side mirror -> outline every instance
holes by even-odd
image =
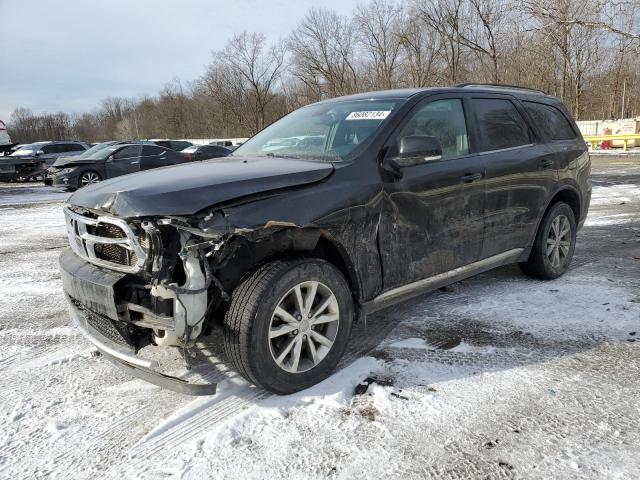
[[[442,148],[438,139],[432,136],[414,135],[402,137],[399,142],[398,157],[396,160],[403,166],[407,166],[419,164],[429,161],[440,160],[442,157]]]
[[[399,141],[398,148],[398,155],[394,158],[385,158],[382,164],[382,169],[386,171],[392,178],[397,179],[402,177],[401,171],[403,168],[422,164],[431,161],[441,160],[442,156],[442,150],[441,145],[437,138],[429,136],[415,135],[402,137]]]
[[[38,150],[37,152],[36,150],[36,155],[43,155],[45,152],[42,150]]]

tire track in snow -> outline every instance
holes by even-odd
[[[171,417],[155,428],[162,431],[156,434],[152,431],[127,453],[127,459],[135,459],[144,463],[157,458],[166,450],[175,448],[186,441],[193,441],[252,407],[258,402],[271,398],[273,394],[253,386],[246,386],[237,391],[227,394],[220,392],[207,401],[204,406],[196,407],[196,412],[177,422]],[[343,360],[340,364],[338,371],[372,350],[394,327],[397,323],[391,322],[385,314],[374,317],[366,322],[362,322],[354,327],[351,342]],[[221,380],[238,376],[231,371],[222,373],[215,370],[208,376],[203,377],[209,381]],[[109,476],[114,475],[124,467],[121,465],[109,470]],[[201,402],[194,400],[197,406]],[[164,422],[167,426],[163,427]]]
[[[262,389],[248,386],[243,388],[238,392],[221,399],[212,406],[199,411],[182,422],[177,426],[147,440],[143,439],[131,452],[133,457],[140,453],[147,458],[155,457],[166,449],[173,449],[187,441],[194,441],[198,439],[205,433],[232,417],[254,405],[258,401],[268,398],[271,394]]]
[[[195,400],[158,425],[129,450],[122,462],[114,465],[105,473],[103,478],[119,478],[131,471],[131,465],[134,461],[138,470],[144,470],[147,465],[154,463],[163,457],[166,452],[178,447],[186,442],[196,441],[216,427],[253,406],[258,402],[273,396],[268,392],[259,388],[247,385],[242,385],[237,388],[233,388],[227,393],[222,392],[208,399],[205,397]]]

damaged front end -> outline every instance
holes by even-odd
[[[66,206],[65,211],[67,230],[71,248],[64,251],[60,258],[63,287],[70,304],[71,314],[80,329],[103,353],[128,367],[132,373],[161,386],[191,394],[212,394],[216,385],[192,384],[156,371],[158,362],[138,354],[146,346],[178,347],[188,365],[190,357],[189,351],[203,332],[211,327],[212,317],[218,306],[229,297],[213,272],[225,265],[231,249],[225,248],[225,241],[215,235],[207,234],[175,220],[166,218],[139,219],[128,221],[78,207]]]

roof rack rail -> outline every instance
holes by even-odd
[[[469,82],[471,83],[461,83],[454,86],[460,88],[472,86],[485,87],[493,87],[511,89],[525,90],[545,95],[545,92],[541,90],[537,89],[519,86],[515,85],[503,84],[481,83]]]

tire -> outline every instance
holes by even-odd
[[[305,258],[289,260],[279,260],[265,264],[243,279],[234,291],[224,319],[224,348],[228,361],[247,380],[274,393],[287,394],[303,390],[325,379],[332,373],[346,349],[352,326],[354,314],[351,292],[348,284],[341,272],[331,264],[321,259]],[[315,293],[311,308],[304,308],[299,312],[296,291],[297,287],[305,307],[308,300]],[[315,325],[307,318],[295,317],[308,311],[312,317],[323,320]],[[333,342],[329,348],[327,340]],[[299,362],[295,362],[296,352]]]
[[[78,179],[78,189],[95,183],[101,182],[102,178],[100,174],[92,170],[87,170],[80,175]]]
[[[546,213],[540,225],[528,260],[519,264],[522,271],[529,277],[548,280],[557,278],[564,274],[568,268],[574,253],[577,232],[575,215],[569,205],[563,202],[554,203]],[[556,242],[557,229],[561,235],[560,240]],[[570,230],[562,235],[567,226]]]

